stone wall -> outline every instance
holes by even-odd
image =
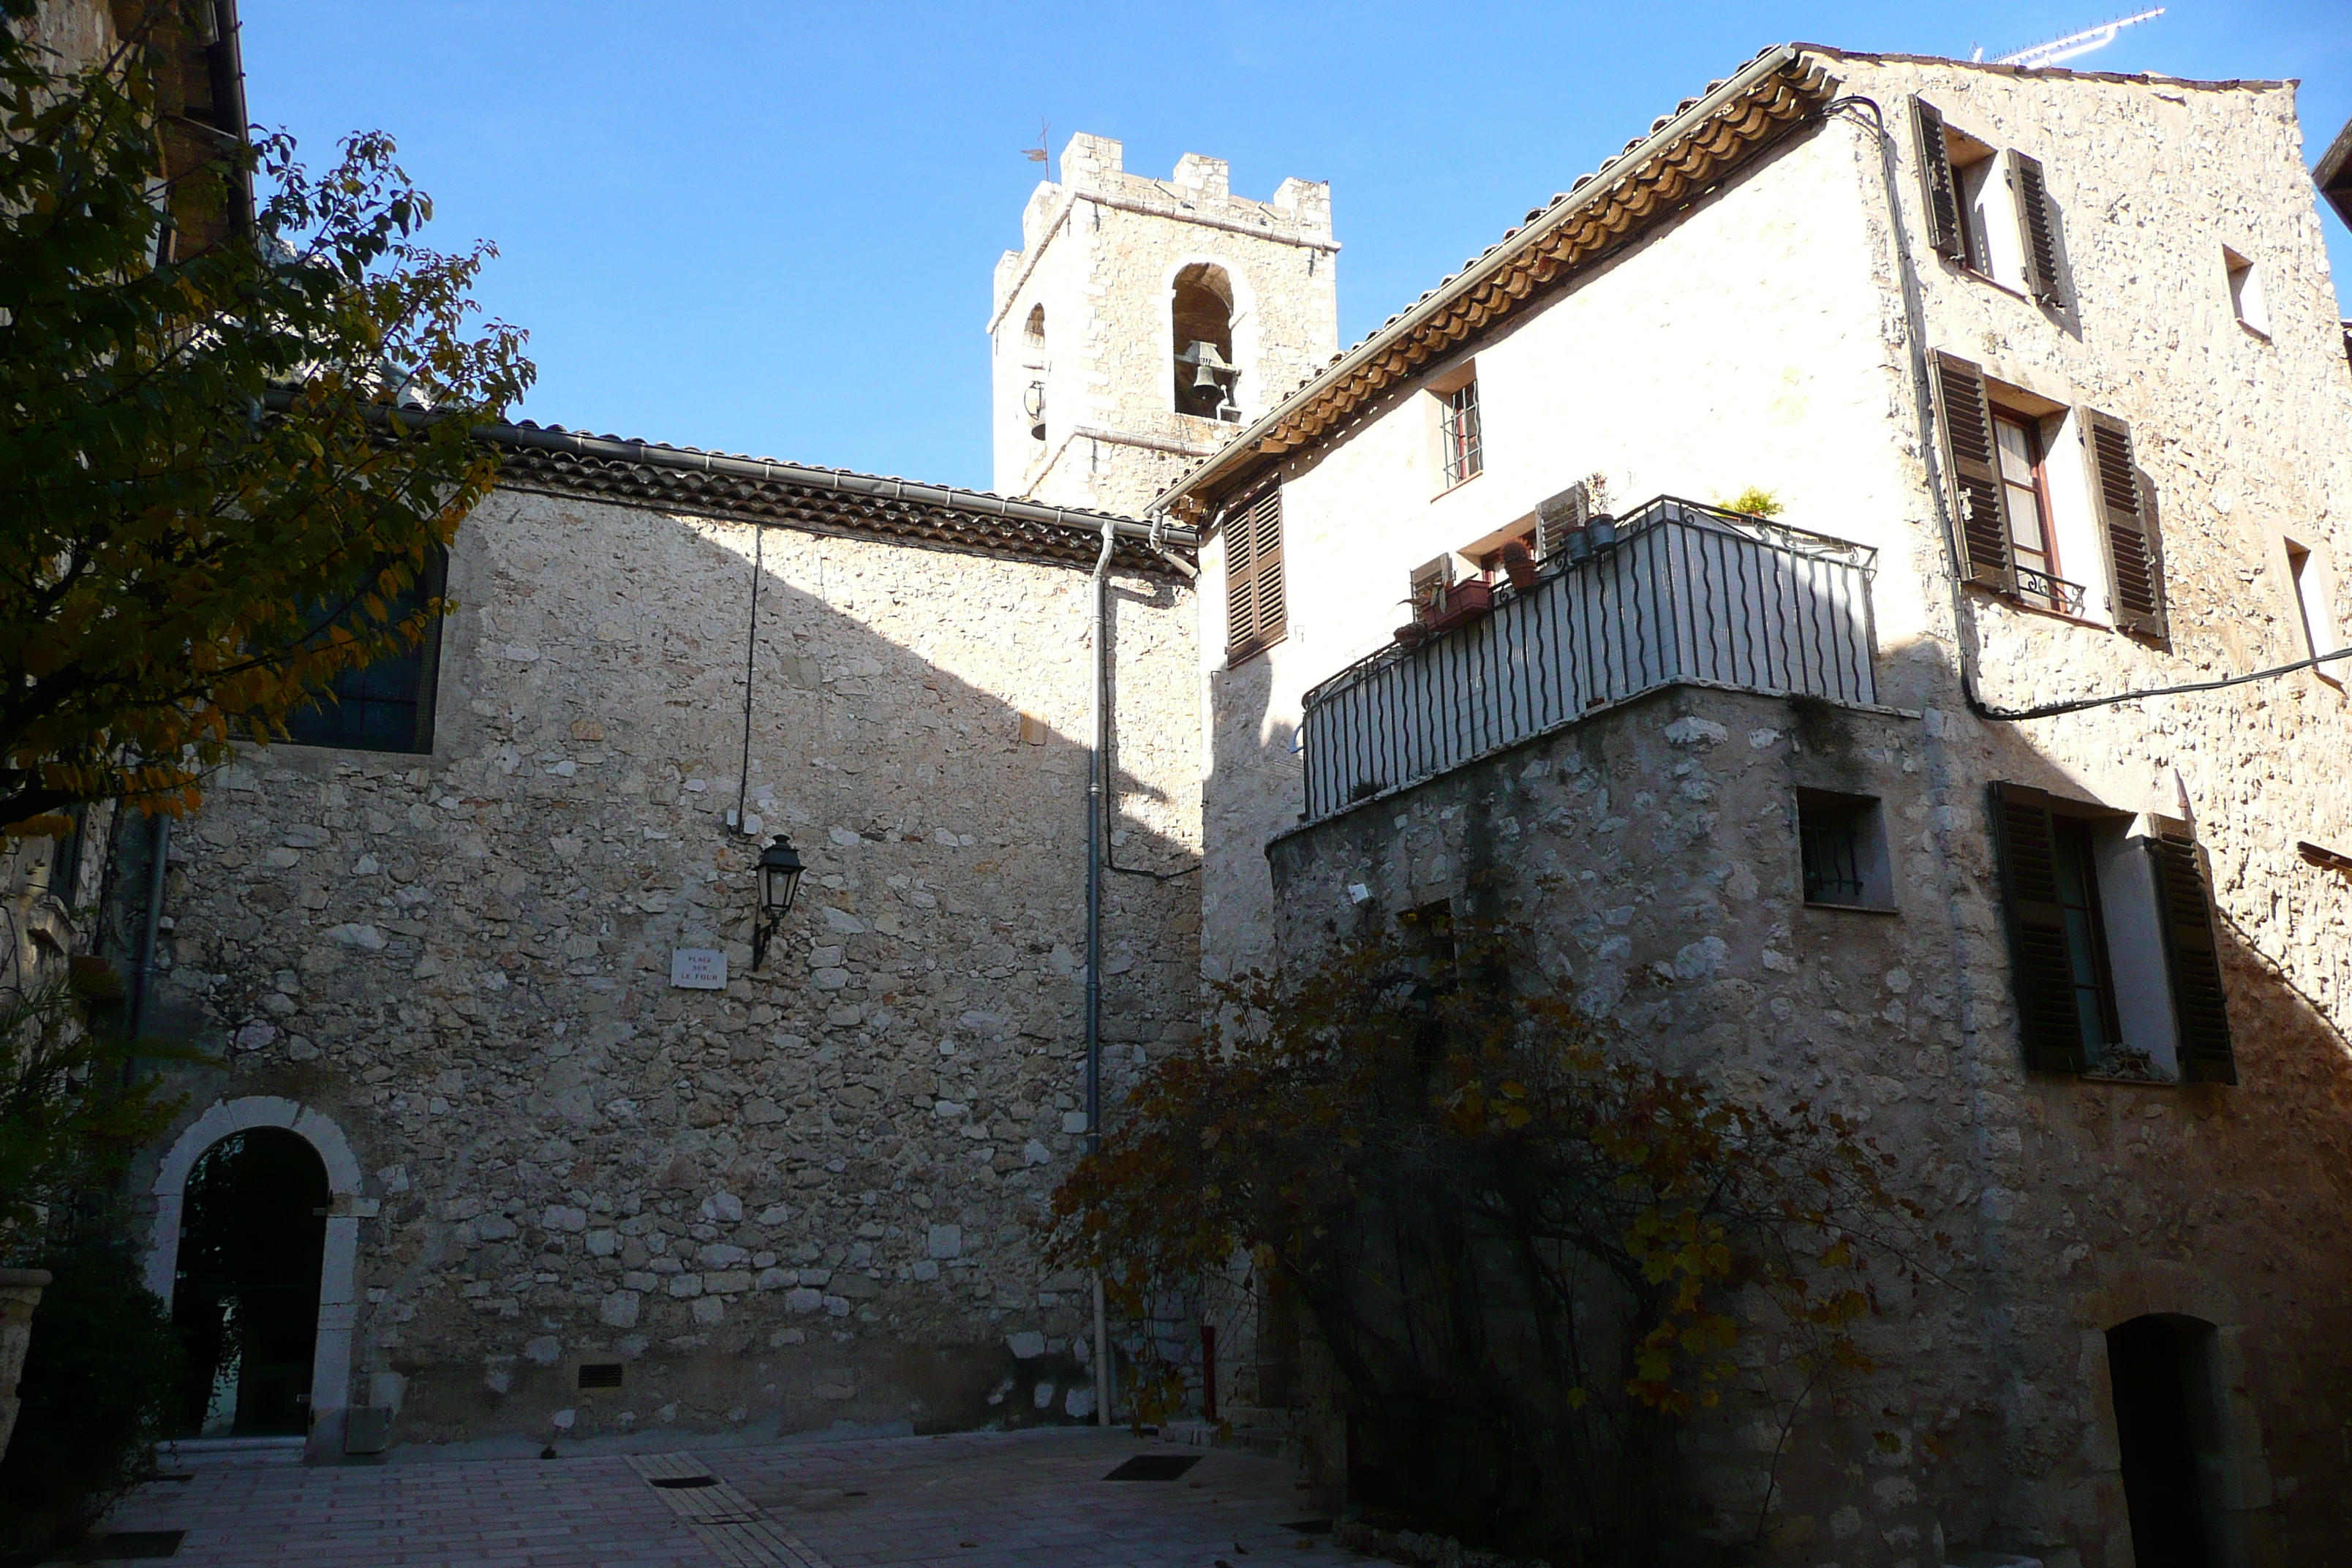
[[[1847,132],[1834,128],[1788,144],[1578,287],[1431,373],[1433,377],[1475,363],[1486,465],[1481,475],[1448,489],[1438,465],[1435,397],[1415,387],[1360,416],[1339,437],[1283,463],[1288,622],[1285,640],[1235,667],[1223,661],[1223,536],[1205,546],[1201,587],[1217,784],[1208,795],[1207,963],[1213,976],[1268,961],[1276,946],[1263,845],[1296,821],[1304,804],[1295,742],[1306,690],[1385,644],[1404,618],[1409,574],[1423,563],[1530,518],[1539,501],[1599,471],[1620,509],[1661,492],[1713,501],[1758,484],[1780,495],[1788,522],[1909,557],[1908,494],[1891,434],[1899,411],[1879,373],[1891,352],[1872,286],[1863,167]],[[1882,643],[1916,639],[1925,623],[1924,584],[1890,571],[1876,595]]]
[[[285,746],[252,752],[212,780],[171,879],[171,988],[225,1059],[190,1102],[281,1095],[332,1120],[363,1171],[354,1401],[398,1405],[395,1440],[581,1437],[668,1425],[708,1430],[1076,1418],[1089,1408],[1083,1286],[1041,1269],[1025,1227],[1081,1131],[1084,781],[1089,594],[1083,570],[773,528],[501,489],[467,520],[453,552],[435,753],[423,757]],[[1197,856],[1192,613],[1177,579],[1114,576],[1118,737],[1113,853],[1122,865],[1181,874]],[[1106,1037],[1114,1094],[1153,1051],[1192,1036],[1197,965],[1192,879],[1107,879]],[[754,839],[730,828],[744,742],[745,637],[756,548],[761,577],[746,810],[800,846],[808,876],[763,970],[749,968]],[[670,954],[682,946],[726,952],[724,990],[674,989]],[[620,1390],[579,1392],[579,1363],[624,1362]]]
[[[1880,1370],[1851,1389],[1853,1419],[1812,1414],[1782,1466],[1774,1540],[1790,1561],[1933,1564],[1933,1540],[2116,1568],[2129,1559],[2101,1331],[2146,1311],[2189,1313],[2216,1325],[2230,1389],[2226,1531],[2262,1563],[2332,1542],[2352,1471],[2326,1435],[2352,1386],[2344,1344],[2352,1271],[2343,1150],[2352,1136],[2352,1078],[2342,1037],[2257,950],[2231,942],[2224,963],[2242,1084],[2183,1088],[2027,1076],[2005,1018],[2007,982],[1979,803],[1958,823],[1940,786],[1948,754],[1937,715],[1835,709],[1688,688],[1639,700],[1388,800],[1371,802],[1276,841],[1271,858],[1288,952],[1437,900],[1532,931],[1528,965],[1604,1020],[1627,1049],[1706,1078],[1724,1094],[1775,1105],[1801,1099],[1848,1114],[1900,1161],[1894,1184],[1957,1242],[1938,1283],[1886,1293],[1887,1313],[1864,1333]],[[1793,792],[1801,787],[1878,797],[1890,832],[1895,908],[1882,913],[1802,902]],[[1771,1405],[1735,1403],[1693,1425],[1686,1448],[1726,1531],[1752,1531],[1779,1429]],[[1785,1395],[1794,1382],[1762,1346],[1743,1352]],[[2063,789],[2063,773],[2047,763],[2019,780]]]
[[[1166,182],[1124,172],[1120,142],[1081,133],[1062,153],[1060,183],[1041,183],[1024,211],[1023,249],[1006,253],[997,267],[992,335],[996,489],[1065,505],[1096,506],[1135,516],[1200,457],[1216,449],[1240,427],[1176,411],[1172,392],[1171,289],[1178,269],[1199,261],[1223,268],[1234,287],[1233,359],[1241,370],[1234,392],[1247,420],[1271,406],[1336,352],[1338,329],[1328,186],[1287,179],[1266,203],[1232,195],[1223,161],[1187,153]],[[1045,382],[1046,437],[1035,441],[1022,401],[1034,379]],[[1034,308],[1043,307],[1045,331],[1042,344],[1025,331]]]
[[[2352,888],[2297,855],[2296,841],[2352,845],[2352,809],[2332,762],[2352,752],[2343,687],[2311,674],[2017,723],[1978,716],[1973,701],[2017,707],[2249,672],[2307,653],[2286,574],[2289,540],[2332,564],[2352,558],[2352,397],[2288,86],[2117,79],[1827,55],[1843,91],[1877,105],[1894,153],[1891,195],[1877,128],[1860,106],[1804,129],[1564,292],[1475,345],[1488,469],[1441,494],[1427,393],[1410,388],[1285,464],[1290,636],[1260,658],[1222,668],[1218,615],[1203,626],[1213,738],[1203,901],[1209,973],[1279,959],[1284,940],[1345,914],[1342,880],[1369,879],[1389,910],[1434,894],[1484,853],[1519,898],[1530,869],[1555,865],[1590,892],[1538,912],[1549,954],[1593,1007],[1746,1093],[1813,1096],[1870,1115],[1963,1247],[1954,1290],[1908,1304],[1886,1324],[1885,1402],[1901,1452],[1792,1487],[1787,1543],[1853,1563],[1933,1562],[1925,1533],[2103,1568],[2130,1561],[2104,1331],[2146,1312],[2213,1323],[2227,1397],[2212,1485],[2231,1548],[2272,1562],[2329,1541],[2347,1483],[2336,1415],[2346,1395],[2342,1147],[2352,1126],[2346,1019]],[[1759,484],[1784,502],[1783,521],[1875,546],[1879,692],[1913,719],[1847,713],[1821,745],[1770,700],[1688,694],[1610,717],[1281,841],[1302,805],[1294,746],[1304,690],[1387,640],[1412,566],[1524,520],[1537,500],[1598,470],[1620,504],[1664,490],[1712,500]],[[2024,1071],[1994,874],[1986,789],[2003,780],[2119,812],[2191,819],[2215,896],[2241,1083],[2233,1088],[2107,1083]],[[2051,409],[2087,405],[2128,420],[2159,532],[2171,633],[2161,642],[2114,630],[2095,535],[2064,564],[2091,589],[2083,615],[2060,617],[1954,584],[1913,354],[1944,349]],[[1919,92],[1970,134],[2042,162],[2073,300],[2054,310],[1934,256],[1919,214],[1907,100]],[[1886,808],[1904,906],[1896,918],[1791,910],[1788,792],[1832,755]],[[2273,292],[2266,334],[2236,320],[2220,259],[2222,246],[2255,259]],[[1719,1495],[1753,1495],[1752,1433],[1723,1432]],[[2081,486],[2079,451],[2053,449],[2053,491]],[[1203,604],[1223,599],[1215,542],[1204,553]],[[2336,624],[2352,610],[2334,569]]]

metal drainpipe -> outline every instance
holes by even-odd
[[[1089,1154],[1099,1150],[1101,1121],[1101,833],[1104,760],[1108,718],[1105,687],[1108,617],[1108,575],[1117,538],[1114,522],[1107,517],[1102,523],[1100,552],[1091,577],[1090,704],[1087,800],[1086,958],[1085,1016],[1087,1144]],[[1098,1269],[1092,1283],[1097,1426],[1108,1427],[1113,1393],[1103,1282]]]
[[[137,1038],[142,1026],[159,937],[172,821],[168,816],[159,815],[152,819],[151,855],[143,926],[143,940],[134,973],[127,1030],[131,1038]]]

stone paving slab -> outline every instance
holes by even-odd
[[[762,1561],[762,1545],[804,1568],[1297,1568],[1363,1560],[1324,1539],[1284,1528],[1314,1515],[1289,1464],[1247,1453],[1214,1448],[1175,1481],[1108,1481],[1101,1479],[1131,1455],[1198,1453],[1117,1432],[1061,1431],[853,1440],[698,1451],[667,1466],[620,1457],[436,1462],[372,1467],[221,1468],[141,1489],[107,1521],[107,1530],[186,1529],[175,1563],[203,1568],[303,1563],[362,1568],[443,1564],[488,1568],[715,1568]],[[682,1516],[646,1473],[708,1473],[764,1516],[719,1540]]]

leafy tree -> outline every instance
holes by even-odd
[[[0,1002],[0,1263],[38,1265],[64,1234],[78,1228],[77,1212],[110,1196],[136,1152],[160,1134],[181,1107],[179,1098],[159,1098],[157,1079],[136,1069],[139,1059],[204,1060],[185,1046],[152,1039],[131,1040],[112,1027],[121,1010],[122,985],[109,967],[98,960],[76,959],[69,976],[27,993],[8,992]]]
[[[1935,1244],[1885,1181],[1894,1162],[1843,1118],[1798,1103],[1777,1109],[1737,1102],[1616,1048],[1571,1005],[1511,966],[1525,936],[1469,926],[1355,942],[1278,981],[1258,974],[1222,987],[1218,1021],[1197,1047],[1157,1061],[1101,1144],[1054,1194],[1045,1244],[1056,1263],[1104,1271],[1111,1296],[1136,1318],[1249,1256],[1257,1289],[1276,1280],[1305,1311],[1340,1379],[1357,1479],[1407,1521],[1493,1546],[1594,1563],[1643,1561],[1688,1518],[1675,1504],[1677,1427],[1727,1395],[1776,1398],[1788,1415],[1871,1364],[1855,1331],[1879,1308],[1875,1272],[1908,1275]],[[1181,1378],[1146,1350],[1136,1415],[1150,1420],[1182,1398]]]
[[[389,601],[414,584],[494,479],[494,458],[468,430],[500,415],[533,379],[519,331],[478,316],[468,291],[492,247],[442,256],[416,239],[432,206],[396,165],[386,136],[353,135],[331,172],[306,172],[285,136],[224,144],[209,163],[166,175],[155,65],[139,48],[69,71],[25,40],[31,0],[0,0],[0,831],[57,831],[61,807],[121,795],[151,810],[186,811],[236,741],[271,738],[336,671],[415,644],[441,605],[395,616]],[[256,174],[268,195],[255,221],[195,222]]]
[[[165,1306],[145,1289],[130,1259],[122,1180],[132,1158],[164,1129],[184,1102],[139,1067],[141,1059],[202,1060],[186,1047],[152,1039],[131,1041],[118,1030],[124,993],[120,980],[103,962],[75,959],[67,975],[29,992],[8,990],[0,1003],[0,1263],[44,1267],[54,1273],[33,1318],[30,1352],[18,1386],[24,1403],[0,1468],[0,1554],[27,1552],[81,1534],[126,1490],[152,1471],[152,1447],[179,1380],[180,1349]]]
[[[29,1351],[18,1388],[22,1401],[16,1435],[0,1461],[0,1548],[12,1563],[45,1560],[44,1548],[82,1538],[124,1494],[154,1473],[154,1444],[163,1433],[180,1373],[181,1350],[166,1305],[146,1289],[126,1247],[87,1247],[49,1260],[53,1277],[34,1313]]]

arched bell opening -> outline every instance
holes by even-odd
[[[1045,307],[1041,303],[1033,306],[1024,322],[1024,332],[1025,353],[1024,365],[1034,374],[1023,393],[1023,412],[1028,424],[1030,439],[1042,444],[1046,438],[1045,374],[1045,370],[1046,330]]]
[[[1210,263],[1197,262],[1183,267],[1176,275],[1171,287],[1171,324],[1174,405],[1179,412],[1231,422],[1240,417],[1233,389],[1239,374],[1233,359],[1234,285],[1224,269]]]
[[[173,1314],[185,1356],[173,1435],[190,1437],[302,1436],[310,1430],[331,1189],[325,1163],[309,1141],[287,1128],[256,1127],[231,1133],[208,1146],[190,1168],[183,1195],[173,1292]]]

